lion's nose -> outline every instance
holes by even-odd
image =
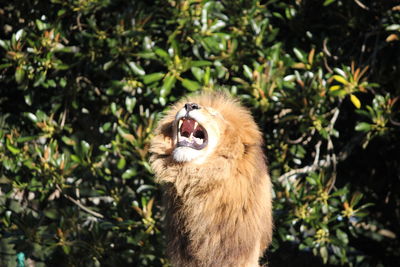
[[[194,103],[186,103],[184,106],[187,112],[188,112],[192,110],[198,109],[200,108],[198,104]]]

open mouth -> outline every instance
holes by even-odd
[[[189,147],[194,149],[199,150],[203,149],[207,144],[208,139],[207,136],[207,131],[195,120],[191,118],[185,117],[178,120],[178,134],[177,147]]]

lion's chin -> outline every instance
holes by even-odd
[[[193,161],[200,158],[203,154],[203,151],[194,149],[189,147],[176,147],[173,152],[173,159],[178,162],[188,162]]]

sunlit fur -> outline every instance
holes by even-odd
[[[249,267],[259,266],[258,260],[272,240],[271,185],[262,149],[262,136],[250,113],[236,101],[226,95],[213,93],[195,96],[183,99],[170,108],[158,125],[151,143],[151,165],[156,175],[157,181],[163,185],[164,203],[166,214],[167,253],[174,267],[217,267],[238,266]],[[196,120],[207,130],[209,145],[202,150],[176,148],[177,121],[178,113],[187,102],[197,103],[201,108],[197,110]]]

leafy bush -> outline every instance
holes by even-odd
[[[115,266],[119,264],[138,266],[166,266],[159,193],[148,163],[148,146],[156,121],[168,105],[186,94],[202,90],[225,90],[238,97],[251,109],[265,136],[265,146],[275,190],[274,213],[276,227],[273,245],[263,260],[273,266],[320,264],[340,265],[389,266],[400,259],[399,242],[400,197],[399,116],[400,7],[389,1],[355,1],[329,0],[319,3],[312,1],[162,1],[44,0],[8,2],[0,10],[2,25],[1,33],[0,98],[0,241],[1,265],[15,266],[18,253],[38,266]]]

